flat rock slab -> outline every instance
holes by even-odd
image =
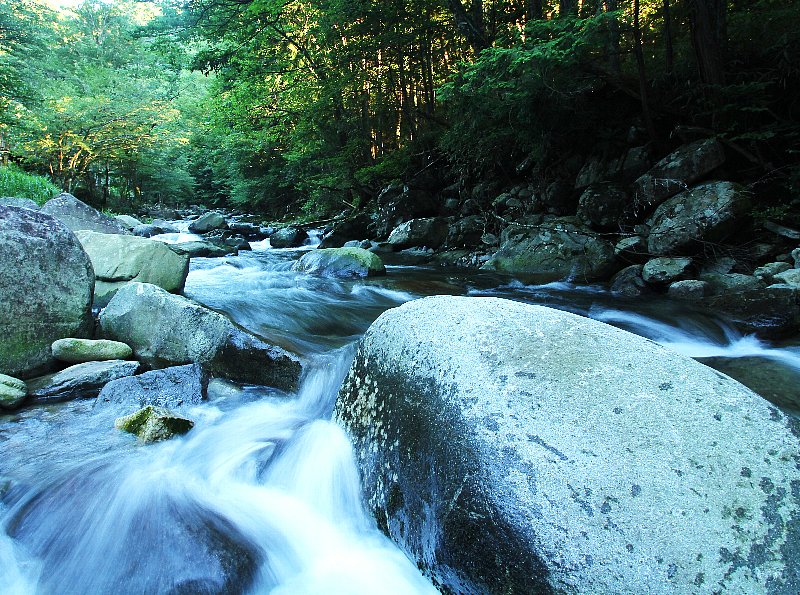
[[[59,372],[30,380],[28,384],[29,393],[33,401],[38,403],[63,401],[78,398],[87,398],[96,397],[102,387],[109,382],[121,378],[135,374],[140,366],[139,362],[131,361],[112,360],[103,362],[92,362],[73,365]]]
[[[444,590],[455,593],[800,593],[800,445],[795,422],[741,384],[701,364],[620,329],[562,311],[493,298],[437,297],[416,300],[382,314],[366,333],[337,399],[335,415],[352,437],[363,480],[365,499],[382,529]]]
[[[132,376],[112,381],[104,386],[96,400],[96,406],[121,405],[131,409],[141,408],[150,405],[171,409],[198,404],[204,400],[209,379],[200,365],[192,364],[150,371],[136,376]]]
[[[133,354],[132,349],[126,344],[121,342],[108,340],[95,340],[75,338],[65,338],[54,341],[51,347],[54,358],[67,363],[82,363],[96,361],[121,360],[129,359]]]

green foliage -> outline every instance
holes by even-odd
[[[32,199],[40,206],[60,192],[59,188],[43,176],[27,173],[14,164],[0,166],[0,196]]]

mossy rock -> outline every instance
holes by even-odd
[[[192,420],[178,416],[165,409],[152,406],[148,406],[130,415],[115,419],[115,428],[134,434],[146,443],[155,442],[165,440],[177,435],[182,435],[188,432],[195,424]]]
[[[360,278],[385,275],[386,270],[380,258],[375,254],[362,248],[352,247],[342,248],[333,248],[317,249],[306,253],[295,263],[293,270],[307,273],[344,278]]]
[[[15,409],[24,400],[28,392],[26,382],[6,375],[0,374],[0,409]]]
[[[94,340],[75,338],[65,338],[53,342],[51,349],[54,358],[69,363],[81,363],[93,361],[122,360],[129,359],[133,354],[131,347],[122,342],[107,340]]]

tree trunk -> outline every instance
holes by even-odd
[[[568,16],[577,16],[578,3],[577,0],[560,0],[559,5],[559,18],[564,18]]]
[[[621,74],[620,54],[621,52],[620,45],[620,27],[618,18],[614,14],[609,23],[609,41],[608,45],[609,61],[609,68],[613,74]],[[607,12],[612,13],[618,11],[618,0],[606,0],[605,4]]]
[[[526,0],[525,5],[525,10],[526,22],[543,19],[543,11],[542,0]]]
[[[482,22],[476,22],[473,17],[468,13],[461,0],[448,0],[447,4],[454,16],[456,26],[467,39],[476,54],[492,45],[488,41]]]
[[[690,0],[690,6],[692,41],[698,64],[700,78],[703,83],[710,85],[720,85],[724,84],[725,49],[727,36],[726,23],[726,0]]]
[[[633,25],[634,41],[634,51],[636,59],[643,119],[649,136],[652,142],[656,140],[656,135],[650,111],[648,97],[648,88],[642,46],[642,39],[640,23],[640,4],[639,0],[634,0],[633,7],[633,13],[634,21]]]
[[[672,75],[674,67],[674,58],[673,43],[670,8],[670,0],[663,0],[663,14],[664,28],[665,50],[665,71],[668,76]]]

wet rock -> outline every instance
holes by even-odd
[[[660,205],[648,222],[651,228],[648,243],[649,252],[659,255],[694,252],[701,248],[703,242],[720,242],[736,230],[751,207],[749,197],[742,187],[729,182],[709,182],[677,195]]]
[[[700,180],[725,162],[724,150],[720,142],[713,138],[698,141],[682,146],[659,162],[645,174],[636,180],[634,187],[634,198],[638,212],[645,212],[659,205],[666,199],[682,191],[686,191],[691,185]]]
[[[200,365],[196,364],[170,367],[112,381],[103,387],[96,400],[96,406],[121,405],[131,409],[141,408],[149,405],[171,409],[200,404],[205,399],[209,378]]]
[[[590,185],[579,197],[577,215],[587,225],[600,229],[607,229],[618,228],[624,220],[629,201],[628,196],[623,188],[614,184],[606,183]]]
[[[45,203],[41,208],[41,212],[51,215],[58,219],[73,231],[87,230],[110,234],[122,234],[126,235],[130,233],[125,225],[116,220],[109,217],[86,204],[67,193],[62,193]]]
[[[614,248],[615,256],[622,261],[625,261],[637,264],[642,264],[649,259],[649,254],[646,241],[642,236],[630,236],[622,239],[618,241]]]
[[[133,228],[132,231],[133,235],[138,237],[149,238],[153,236],[165,233],[161,227],[155,225],[149,224],[142,224]]]
[[[127,344],[116,341],[104,340],[94,340],[75,338],[65,338],[54,341],[51,350],[54,358],[67,363],[82,363],[94,361],[123,360],[130,358],[133,354],[132,350]]]
[[[800,231],[780,225],[771,221],[766,221],[762,224],[764,229],[784,238],[795,241],[800,240]]]
[[[386,274],[386,270],[380,258],[375,254],[362,248],[342,248],[317,249],[306,253],[293,265],[293,270],[313,274],[343,278],[361,278],[384,275]]]
[[[755,269],[753,275],[763,280],[767,285],[776,283],[775,276],[780,273],[782,273],[791,269],[791,265],[789,263],[781,262],[772,262],[774,263],[769,263]]]
[[[141,226],[142,222],[135,218],[129,215],[116,215],[115,219],[130,231],[134,230],[137,226]]]
[[[289,391],[296,389],[301,369],[298,359],[279,348],[268,344],[239,328],[222,315],[181,296],[171,294],[151,284],[131,283],[119,290],[100,316],[100,326],[106,337],[127,343],[133,348],[136,357],[151,367],[158,368],[194,363],[200,363],[211,375],[219,375],[236,381],[272,386]]]
[[[25,198],[9,197],[0,197],[0,206],[9,206],[28,209],[33,210],[39,210],[39,205],[34,201],[30,199]]]
[[[715,289],[715,294],[704,299],[703,304],[713,311],[727,314],[744,332],[755,333],[766,338],[780,338],[796,334],[800,328],[800,289],[783,284],[778,284],[765,287],[753,285],[751,289],[747,289],[747,285],[743,283],[738,290]]]
[[[446,244],[449,248],[469,248],[476,247],[481,245],[487,222],[484,217],[476,215],[471,215],[455,221],[449,226]]]
[[[163,219],[153,219],[150,224],[161,230],[160,233],[179,233],[180,231],[176,226]]]
[[[573,278],[579,281],[594,281],[609,279],[618,269],[613,245],[587,229],[573,224],[555,221],[541,224],[538,228],[522,228],[510,233],[492,258],[480,268],[518,274],[525,274],[547,280]]]
[[[493,298],[435,297],[414,301],[384,313],[367,331],[336,402],[335,417],[350,433],[362,477],[365,500],[381,527],[441,590],[462,593],[565,593],[694,592],[703,584],[727,592],[796,592],[800,561],[793,553],[800,544],[800,490],[798,486],[798,439],[787,416],[738,383],[705,366],[624,331],[570,313]]]
[[[66,337],[86,337],[91,335],[93,325],[90,311],[94,284],[94,274],[90,260],[75,236],[65,225],[53,217],[42,212],[16,207],[0,207],[0,326],[3,336],[0,342],[0,372],[25,379],[49,371],[54,364],[50,349],[52,341]]]
[[[305,241],[308,237],[308,235],[303,229],[296,227],[287,227],[276,231],[269,237],[271,247],[276,248],[289,248],[302,246]]]
[[[149,405],[130,415],[118,418],[113,422],[116,428],[135,435],[144,442],[148,443],[166,440],[178,435],[186,434],[195,424],[192,420],[178,416],[166,409]]]
[[[209,232],[214,230],[218,230],[227,228],[227,223],[223,215],[217,212],[212,211],[204,214],[190,223],[188,228],[191,233],[201,234]]]
[[[690,258],[682,258],[660,257],[649,260],[644,266],[642,272],[643,279],[648,283],[660,285],[666,285],[687,277],[692,269],[693,263]]]
[[[195,241],[183,242],[169,245],[170,249],[181,255],[187,255],[191,258],[196,257],[223,257],[236,251],[232,248],[226,245],[222,245],[206,240],[199,240]]]
[[[96,289],[94,303],[98,306],[105,306],[116,291],[127,282],[135,281],[157,285],[170,292],[179,292],[183,289],[189,267],[189,256],[182,254],[178,254],[165,243],[141,237],[98,233],[89,231],[77,231],[76,235],[91,260],[100,289]]]
[[[4,374],[0,374],[0,409],[15,409],[23,402],[27,395],[28,391],[26,383],[23,381]]]
[[[384,188],[377,197],[377,216],[371,224],[369,229],[372,233],[365,236],[380,239],[386,238],[392,230],[404,221],[411,219],[431,217],[437,215],[439,211],[439,204],[428,190],[412,185],[405,185],[393,184]]]
[[[102,387],[113,380],[133,375],[138,371],[140,364],[134,361],[111,360],[100,362],[91,362],[74,365],[56,373],[28,380],[29,393],[33,401],[38,403],[63,401],[78,398],[89,398],[96,397]]]
[[[694,279],[688,279],[671,283],[668,289],[668,296],[674,299],[689,301],[699,301],[711,293],[708,282]]]
[[[783,283],[796,288],[800,287],[800,269],[790,269],[783,272],[774,275],[774,279],[776,283]]]
[[[729,273],[725,274],[717,273],[702,274],[700,278],[708,283],[711,295],[717,295],[725,293],[732,293],[762,290],[767,286],[763,280],[754,276],[736,273]]]
[[[352,240],[362,240],[370,236],[369,227],[372,221],[369,215],[365,214],[361,214],[351,219],[336,223],[331,231],[322,238],[319,248],[331,248],[344,247],[345,243]]]
[[[736,259],[726,256],[718,257],[709,259],[704,262],[701,267],[701,274],[727,274],[732,272],[737,265]]]
[[[413,247],[420,247],[437,248],[447,239],[448,227],[447,220],[440,218],[428,218],[426,219],[413,219],[399,225],[393,229],[387,241],[395,251]]]
[[[631,265],[621,270],[612,278],[610,288],[613,293],[627,297],[636,297],[651,292],[651,288],[647,284],[642,277],[643,265]]]

